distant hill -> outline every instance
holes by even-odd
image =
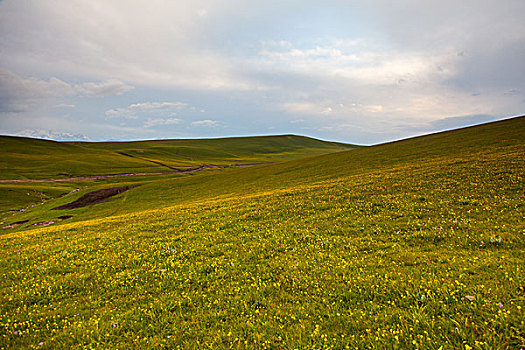
[[[124,142],[60,142],[31,138],[7,136],[0,136],[0,147],[2,154],[0,161],[0,179],[35,179],[75,177],[93,175],[138,172],[170,172],[170,167],[183,169],[196,167],[206,164],[246,163],[287,160],[357,148],[358,146],[319,140],[302,136],[284,135],[278,136],[245,137],[191,140],[167,140]]]

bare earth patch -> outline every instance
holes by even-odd
[[[41,221],[43,222],[38,222],[33,224],[33,226],[46,226],[56,223],[56,221]]]
[[[2,229],[8,229],[17,227],[22,225],[23,224],[28,222],[30,220],[22,220],[24,221],[19,221],[2,227]]]
[[[123,187],[118,187],[98,190],[90,192],[86,194],[74,201],[70,203],[57,207],[53,208],[53,210],[60,210],[81,208],[86,206],[104,202],[109,200],[113,196],[117,195],[137,186],[121,186]]]
[[[59,216],[58,219],[63,220],[69,219],[73,217],[73,215],[65,215],[63,216]]]

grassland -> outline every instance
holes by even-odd
[[[18,232],[6,230],[0,238],[0,346],[7,348],[288,348],[398,348],[461,349],[520,348],[525,346],[525,258],[524,191],[525,117],[506,121],[333,154],[247,168],[214,170],[191,175],[152,177],[112,201],[65,212],[76,216],[77,222]],[[43,218],[51,212],[50,208],[79,198],[81,191],[41,204],[33,214]],[[101,188],[117,185],[114,179],[96,183]],[[130,179],[117,184],[134,184]]]
[[[175,140],[140,141],[132,142],[57,142],[45,140],[16,137],[0,136],[0,148],[3,152],[0,162],[1,179],[38,179],[79,177],[90,175],[142,172],[169,172],[171,167],[183,169],[193,168],[206,164],[237,164],[287,160],[351,149],[358,146],[318,140],[306,137],[291,135],[278,136],[244,137],[221,139]]]
[[[0,162],[0,180],[54,179],[67,180],[85,176],[130,173],[169,173],[172,180],[174,170],[185,170],[204,166],[231,166],[235,167],[247,164],[283,161],[357,148],[353,145],[322,141],[306,137],[290,135],[282,136],[244,137],[219,139],[142,141],[132,142],[56,142],[44,140],[13,137],[0,137],[0,147],[3,151],[3,156]],[[61,206],[63,201],[71,201],[89,192],[114,185],[127,184],[147,184],[160,182],[167,176],[149,176],[131,177],[127,176],[113,179],[103,179],[53,183],[0,183],[0,221],[3,227],[16,222],[27,221],[22,228],[32,228],[35,223],[52,220],[62,222],[57,217],[68,215],[62,212],[50,211],[58,200]],[[148,199],[134,201],[132,205],[119,206],[115,205],[100,212],[87,209],[74,211],[74,221],[111,215],[124,209],[128,212],[149,208],[164,206],[156,197],[164,192],[172,193],[172,189],[154,185]],[[204,171],[206,173],[217,173],[216,169],[211,168]]]

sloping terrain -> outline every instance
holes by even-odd
[[[80,196],[90,191],[101,190],[106,182],[111,187],[118,187],[122,182],[145,183],[166,178],[160,175],[192,174],[211,171],[293,159],[357,148],[357,146],[318,140],[300,136],[285,135],[277,136],[228,138],[222,139],[182,140],[169,140],[126,142],[103,142],[99,143],[79,142],[60,142],[14,137],[0,137],[0,144],[3,154],[0,164],[0,222],[4,222],[1,227],[9,226],[14,221],[28,220],[27,225],[16,229],[32,227],[32,223],[41,221],[42,213],[52,208],[48,206],[41,207],[45,203],[52,205],[62,198],[69,201],[71,196]],[[98,213],[94,213],[77,219],[96,218]],[[146,207],[155,207],[155,203],[147,202]],[[143,205],[137,203],[133,208],[140,209]],[[48,211],[46,220],[51,220],[51,215]],[[133,174],[140,175],[140,179],[134,178]],[[166,205],[161,203],[157,207]],[[23,182],[35,182],[28,184]]]
[[[159,167],[147,162],[123,156],[110,151],[100,150],[64,142],[57,142],[45,140],[16,137],[0,136],[0,147],[2,151],[2,157],[0,161],[0,172],[2,180],[13,179],[31,179],[64,178],[88,175],[107,174],[134,171],[154,172],[159,171]]]
[[[108,203],[61,213],[74,216],[74,221],[128,213],[215,198],[238,196],[314,183],[320,181],[347,177],[353,175],[367,174],[408,167],[420,167],[434,164],[453,165],[457,162],[482,166],[484,155],[512,152],[512,157],[516,157],[523,149],[524,118],[515,118],[510,120],[410,139],[376,146],[359,148],[348,151],[272,164],[194,173],[190,176],[162,176],[131,179],[127,178],[92,182],[78,182],[62,186],[69,186],[62,194],[79,188],[79,191],[54,199],[52,194],[48,200],[42,204],[15,215],[8,213],[4,217],[5,225],[22,220],[30,220],[26,225],[15,229],[30,228],[32,223],[45,220],[54,220],[58,214],[53,208],[73,201],[90,191],[133,184],[143,184],[138,188],[134,189]],[[30,197],[34,197],[34,193],[22,184],[15,186],[4,187],[4,189],[17,190],[19,194],[29,193]],[[56,184],[48,184],[50,190],[57,192]],[[238,140],[223,139],[222,142],[233,142]],[[515,166],[505,171],[516,172]],[[36,188],[46,193],[44,186]]]
[[[525,346],[525,256],[524,191],[525,117],[302,160],[174,177],[152,178],[106,202],[87,207],[62,211],[64,215],[94,219],[18,232],[7,231],[0,238],[0,344],[8,348],[39,347],[59,348],[82,347],[125,348],[373,348],[377,347],[447,349],[521,348]],[[72,202],[86,194],[81,190],[42,205],[38,215],[46,215],[52,207]],[[110,181],[98,184],[101,188],[118,187]],[[54,219],[39,217],[40,223]]]
[[[190,140],[169,140],[122,142],[58,142],[18,137],[0,136],[0,147],[3,153],[0,162],[0,180],[15,179],[39,179],[80,177],[84,176],[140,172],[168,172],[174,168],[185,169],[214,164],[247,163],[287,160],[351,149],[358,146],[318,140],[300,136],[285,135],[279,136],[244,137],[234,138]]]

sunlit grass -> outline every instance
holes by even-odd
[[[322,179],[311,169],[312,181],[305,181],[308,167],[295,173],[286,165],[262,167],[260,173],[290,171],[277,185],[270,180],[258,180],[260,191],[213,190],[203,180],[201,198],[179,197],[182,202],[163,208],[21,232],[7,233],[0,237],[0,347],[13,348],[242,348],[327,349],[361,348],[490,349],[525,347],[525,242],[522,144],[518,141],[481,152],[444,154],[360,170],[334,171]],[[237,185],[256,189],[246,181]],[[245,168],[238,176],[248,176]]]

